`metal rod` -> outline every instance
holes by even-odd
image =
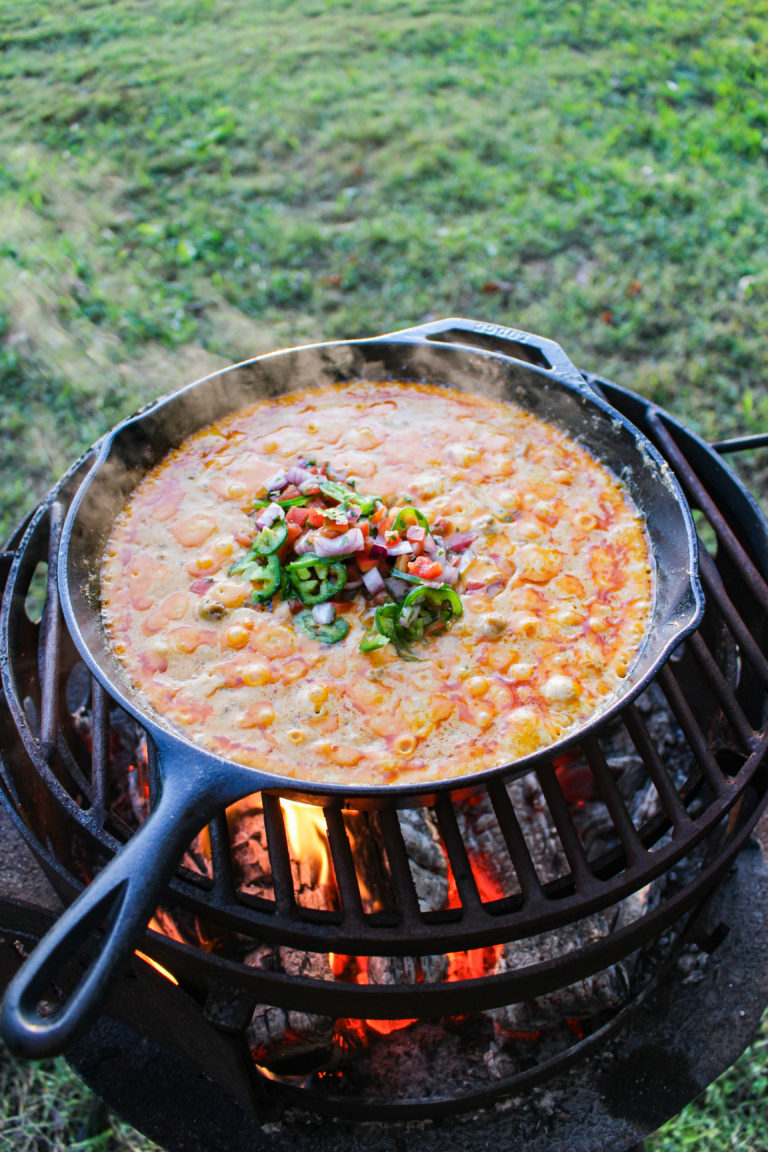
[[[670,706],[676,717],[680,726],[694,753],[706,781],[718,799],[724,798],[730,789],[713,755],[710,747],[696,720],[692,710],[668,664],[659,670],[658,681]]]
[[[386,807],[378,813],[379,826],[384,843],[390,873],[402,920],[402,931],[407,932],[413,929],[421,920],[421,915],[418,896],[410,867],[408,854],[399,820],[395,808]]]
[[[41,750],[44,758],[49,764],[55,753],[58,740],[59,718],[59,673],[61,649],[61,612],[58,593],[57,560],[59,543],[65,510],[60,502],[56,501],[51,504],[49,518],[48,568],[46,596],[41,632],[42,658],[41,689]]]
[[[221,811],[209,825],[209,831],[211,850],[211,862],[213,874],[213,889],[218,899],[224,899],[232,902],[235,898],[235,890],[232,861],[232,854],[229,838],[229,831],[226,811]]]
[[[323,809],[327,827],[328,839],[343,914],[353,922],[362,922],[366,918],[354,863],[354,859],[340,807],[336,805],[329,805]]]
[[[492,783],[488,789],[496,817],[519,882],[524,905],[528,911],[543,903],[545,899],[541,883],[519,823],[509,794],[505,786],[499,783]]]
[[[582,746],[587,758],[602,799],[610,815],[625,851],[629,866],[636,866],[647,853],[628,813],[626,807],[608,767],[603,751],[597,739],[593,736],[583,741]]]
[[[459,899],[463,909],[477,910],[482,907],[482,903],[462,835],[459,829],[455,811],[449,797],[441,794],[436,801],[435,810],[444,846],[455,882]]]
[[[756,735],[739,705],[732,691],[700,633],[696,633],[689,638],[688,644],[732,727],[749,753],[754,747]]]
[[[539,766],[536,772],[574,879],[577,888],[592,889],[594,885],[594,878],[587,860],[582,842],[571,817],[569,809],[552,764],[548,760]]]
[[[728,595],[714,561],[706,550],[701,548],[699,554],[699,566],[700,574],[708,600],[716,605],[724,621],[740,647],[742,657],[746,659],[764,687],[768,688],[768,662],[745,622]]]
[[[110,701],[102,685],[95,677],[91,678],[91,815],[102,828],[108,813],[108,782],[110,729],[109,710]]]
[[[662,804],[673,826],[675,835],[680,835],[691,823],[691,819],[673,783],[654,743],[635,705],[631,704],[622,714],[622,719],[636,749],[656,789]]]
[[[715,531],[722,545],[731,557],[741,576],[757,599],[764,612],[768,613],[768,585],[740,543],[722,512],[705,488],[701,480],[665,426],[658,409],[649,413],[648,420],[662,447],[664,452],[695,505],[703,512]]]
[[[294,885],[288,844],[283,814],[279,799],[266,793],[262,793],[262,804],[268,852],[272,876],[274,897],[277,913],[284,916],[291,916],[296,908]]]
[[[759,433],[757,434],[749,435],[722,440],[711,443],[711,448],[721,454],[735,453],[743,451],[758,449],[768,447],[768,433]]]

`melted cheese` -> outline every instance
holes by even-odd
[[[652,598],[652,561],[642,521],[615,476],[562,432],[513,405],[443,388],[419,384],[355,382],[271,398],[223,419],[188,440],[142,480],[116,523],[102,563],[103,616],[114,651],[144,698],[192,739],[227,758],[279,775],[320,782],[372,785],[395,782],[415,784],[477,772],[543,749],[600,709],[619,691],[647,628]],[[464,611],[449,630],[418,646],[419,661],[403,661],[391,647],[360,653],[359,641],[370,624],[371,606],[363,594],[342,609],[350,630],[345,640],[328,647],[294,629],[288,602],[252,607],[246,603],[251,586],[227,572],[257,532],[250,509],[271,476],[303,455],[327,461],[389,504],[411,502],[445,533],[475,531],[474,556],[458,583]],[[214,620],[201,608],[212,597],[223,611]]]

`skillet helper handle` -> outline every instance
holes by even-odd
[[[0,1032],[15,1055],[31,1058],[44,1058],[62,1053],[83,1035],[98,1014],[112,982],[125,967],[155,908],[166,884],[191,839],[219,808],[214,797],[201,796],[199,788],[193,794],[189,782],[165,781],[160,799],[143,825],[55,923],[11,981],[8,987],[0,1019]],[[59,1011],[51,1016],[40,1015],[39,1004],[72,958],[103,922],[105,934],[97,942],[98,952]]]
[[[446,318],[392,333],[393,336],[418,336],[438,342],[458,343],[489,350],[489,342],[496,346],[491,349],[510,357],[551,371],[557,378],[568,382],[591,394],[593,391],[584,376],[571,361],[559,344],[552,340],[535,334],[493,323],[464,318]]]

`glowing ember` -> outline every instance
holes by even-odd
[[[171,972],[152,958],[139,950],[135,950],[134,954],[146,963],[153,968],[165,978],[177,987],[179,982]]]

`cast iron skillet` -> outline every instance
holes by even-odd
[[[695,532],[690,512],[670,469],[644,436],[588,386],[557,344],[520,331],[475,321],[449,319],[371,339],[285,350],[228,368],[160,400],[120,425],[104,439],[92,469],[78,491],[64,525],[59,556],[59,589],[66,623],[85,663],[111,695],[144,726],[158,756],[160,791],[144,824],[53,926],[9,986],[3,1008],[2,1031],[11,1049],[25,1056],[44,1057],[68,1048],[96,1017],[113,977],[125,965],[181,856],[193,837],[223,808],[246,795],[265,790],[312,802],[330,801],[353,809],[388,802],[428,802],[438,790],[476,790],[490,775],[522,775],[537,756],[429,785],[429,794],[404,786],[355,786],[355,790],[269,775],[221,758],[197,746],[145,702],[111,652],[100,618],[100,570],[103,548],[114,521],[140,477],[189,434],[259,398],[301,388],[354,379],[422,381],[456,387],[513,401],[567,431],[620,476],[646,520],[656,564],[654,611],[645,644],[629,674],[623,694],[548,751],[550,755],[623,707],[645,687],[682,638],[696,627],[704,606],[696,572]],[[51,984],[96,928],[104,927],[96,956],[62,1009],[45,1019],[37,1007]]]

